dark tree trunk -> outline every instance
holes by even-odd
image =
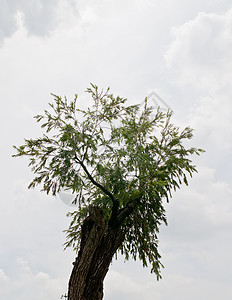
[[[101,210],[96,207],[92,207],[88,216],[85,220],[82,226],[82,231],[80,247],[76,261],[72,264],[74,264],[69,283],[68,300],[102,300],[103,296],[103,282],[109,268],[109,266],[115,253],[122,243],[124,238],[122,231],[119,227],[106,224]]]

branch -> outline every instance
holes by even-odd
[[[113,227],[111,228],[116,228],[120,223],[118,222],[118,218],[117,218],[119,206],[119,202],[116,200],[117,201],[113,202],[113,205],[111,214],[109,222],[109,226]]]
[[[95,180],[89,172],[85,165],[84,165],[83,161],[81,161],[75,154],[75,157],[78,162],[81,166],[88,177],[92,183],[103,191],[112,201],[112,202],[116,204],[117,202],[117,201],[114,197],[112,193],[109,191],[103,186],[99,183],[95,181]]]
[[[118,220],[119,224],[123,224],[121,223],[131,214],[141,198],[143,194],[141,192],[136,198],[132,199],[127,203],[125,207],[120,210],[118,214]]]

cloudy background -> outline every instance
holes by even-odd
[[[128,98],[131,103],[139,103],[154,90],[175,112],[174,121],[182,126],[190,125],[195,128],[195,137],[191,144],[204,148],[207,152],[195,160],[199,173],[194,176],[189,186],[174,194],[172,201],[166,206],[169,226],[160,228],[160,249],[165,267],[162,280],[158,282],[148,269],[143,269],[139,263],[129,262],[124,264],[122,258],[113,263],[105,282],[105,300],[180,300],[231,299],[232,232],[232,179],[231,172],[232,128],[232,6],[231,0],[82,0],[0,0],[0,107],[1,165],[0,180],[1,184],[0,219],[0,298],[11,300],[58,300],[66,292],[74,254],[71,249],[63,251],[65,234],[61,231],[67,228],[70,220],[66,216],[66,212],[73,209],[57,198],[44,195],[37,190],[26,190],[32,176],[25,159],[12,159],[12,145],[23,143],[23,137],[37,137],[42,132],[32,117],[46,108],[52,93],[71,98],[77,92],[84,103],[88,101],[84,92],[91,81],[103,88],[111,87],[112,92]]]

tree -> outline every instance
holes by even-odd
[[[126,99],[112,96],[109,89],[105,92],[99,91],[97,86],[91,84],[87,91],[92,97],[93,105],[85,110],[77,108],[78,95],[72,102],[53,94],[54,102],[50,104],[50,110],[45,110],[44,114],[35,116],[36,121],[42,122],[41,127],[47,132],[37,139],[25,139],[25,143],[18,147],[14,146],[17,152],[14,156],[29,156],[30,160],[29,165],[36,176],[30,184],[29,189],[42,184],[42,191],[55,195],[64,190],[70,190],[75,197],[74,201],[77,205],[77,210],[69,213],[72,218],[70,226],[66,231],[67,235],[66,247],[72,246],[78,254],[74,263],[69,283],[68,300],[99,300],[103,298],[103,282],[113,257],[118,252],[125,256],[126,260],[130,257],[141,260],[144,267],[151,265],[151,272],[156,273],[157,279],[161,278],[161,257],[158,251],[158,235],[160,223],[168,224],[163,203],[165,199],[169,201],[172,191],[180,188],[181,182],[188,184],[187,174],[192,176],[196,169],[189,157],[194,154],[198,155],[204,150],[193,148],[187,148],[183,145],[184,141],[192,138],[193,130],[187,126],[183,131],[169,122],[173,112],[165,113],[148,106],[146,98],[142,110],[139,105],[125,106]]]

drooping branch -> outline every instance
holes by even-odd
[[[74,300],[93,299],[102,300],[103,294],[103,281],[116,250],[120,249],[127,260],[131,256],[136,260],[137,256],[145,266],[151,263],[151,271],[156,273],[157,279],[161,278],[160,272],[161,266],[157,235],[160,223],[168,224],[162,199],[171,197],[171,190],[177,190],[182,182],[188,184],[186,176],[197,171],[188,156],[194,154],[198,155],[204,150],[195,148],[185,149],[182,140],[192,138],[192,128],[186,127],[181,133],[178,128],[170,123],[171,112],[164,113],[158,109],[153,119],[153,108],[148,106],[146,98],[144,107],[140,113],[140,105],[125,106],[126,99],[115,97],[109,93],[109,89],[104,93],[99,91],[96,85],[92,85],[87,91],[92,97],[94,104],[85,111],[76,107],[77,94],[69,104],[67,100],[53,94],[55,103],[50,105],[52,112],[45,110],[44,115],[39,115],[35,117],[38,122],[42,121],[42,126],[50,136],[44,135],[40,138],[25,140],[25,144],[15,148],[17,152],[16,156],[29,156],[32,170],[36,176],[28,187],[33,187],[38,184],[43,184],[43,191],[55,195],[64,188],[78,194],[74,201],[82,203],[76,211],[69,214],[74,217],[67,232],[66,247],[73,245],[75,250],[79,246],[78,258],[75,262],[69,284],[68,300]],[[103,153],[98,151],[99,147],[104,147]],[[88,198],[82,197],[82,192],[88,196]],[[86,206],[88,206],[88,215],[86,216]],[[92,162],[90,168],[88,162]]]

